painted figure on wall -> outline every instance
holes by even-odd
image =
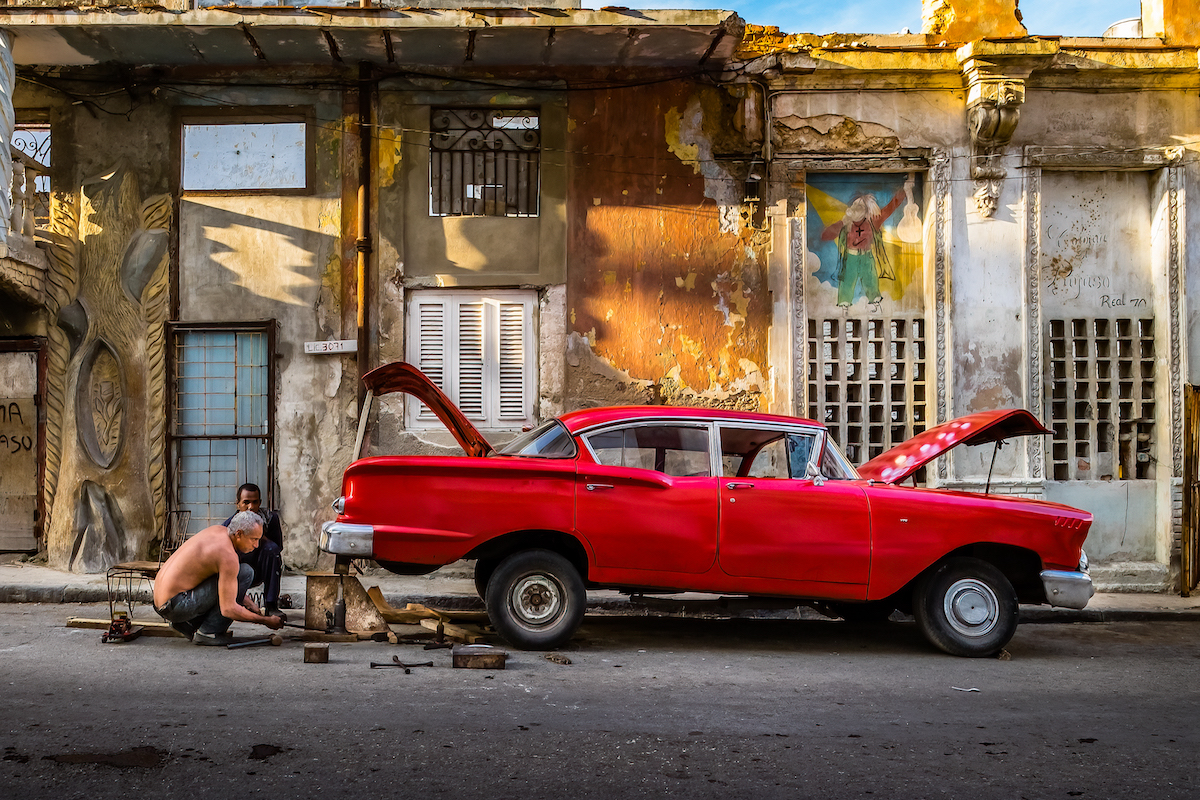
[[[899,175],[826,174],[809,176],[806,188],[810,274],[837,290],[836,300],[838,307],[847,308],[863,298],[877,311],[886,294],[898,301],[920,274],[920,244],[922,236],[914,174],[910,172],[901,185]],[[898,223],[894,218],[903,204],[904,212]],[[888,197],[887,203],[881,207],[879,197]]]

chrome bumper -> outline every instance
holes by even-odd
[[[1089,574],[1085,572],[1052,570],[1045,570],[1040,573],[1048,603],[1052,606],[1079,609],[1083,609],[1095,592],[1093,584]]]
[[[320,549],[331,554],[368,558],[373,555],[373,526],[367,525],[332,522],[325,522],[322,527],[319,542]]]

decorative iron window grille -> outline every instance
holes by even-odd
[[[1051,453],[1052,475],[1055,480],[1118,480],[1155,478],[1153,444],[1155,409],[1154,365],[1155,361],[1154,319],[1079,318],[1049,320],[1050,420],[1054,434]]]
[[[852,463],[861,464],[925,430],[927,417],[925,323],[923,317],[887,317],[810,319],[808,323],[808,389],[809,417],[824,423]],[[924,482],[925,473],[923,468],[916,475],[917,482]]]
[[[21,151],[24,157],[19,159],[20,165],[14,163],[14,168],[23,168],[25,172],[25,181],[22,188],[27,206],[31,208],[34,228],[46,228],[49,223],[50,178],[49,173],[51,142],[51,131],[48,123],[18,124],[13,131],[12,144],[15,149]]]
[[[487,216],[536,217],[539,212],[540,129],[538,112],[528,110],[457,109],[433,109],[431,114],[430,211],[431,216]]]

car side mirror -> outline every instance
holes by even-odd
[[[805,479],[811,479],[816,487],[823,486],[825,482],[824,478],[820,473],[819,468],[814,464],[809,463],[805,473]]]

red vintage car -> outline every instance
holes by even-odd
[[[806,419],[724,410],[657,406],[587,409],[552,419],[494,448],[437,387],[412,365],[392,362],[363,377],[372,393],[406,392],[424,402],[451,430],[468,457],[389,456],[362,458],[346,469],[335,521],[324,524],[319,546],[342,558],[370,558],[398,574],[424,574],[460,559],[475,559],[475,582],[494,626],[514,647],[551,650],[569,640],[584,617],[586,588],[608,588],[637,593],[703,592],[818,603],[848,618],[885,617],[897,608],[911,613],[930,643],[962,657],[994,655],[1012,638],[1018,621],[1018,602],[1083,608],[1094,592],[1082,547],[1093,516],[1072,507],[1029,499],[899,485],[919,468],[957,444],[974,445],[1047,432],[1027,410],[982,411],[929,430],[855,469],[844,457],[821,424]]]

